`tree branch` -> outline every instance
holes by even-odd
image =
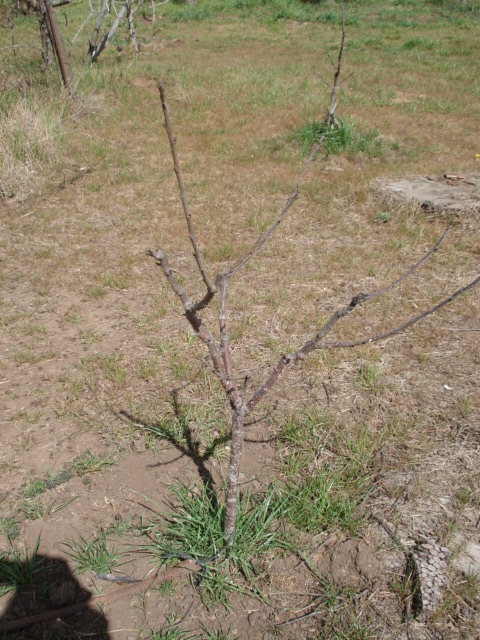
[[[409,277],[427,260],[436,252],[450,231],[450,227],[447,227],[444,231],[442,235],[432,248],[416,263],[403,275],[385,287],[377,290],[368,295],[368,299],[370,300],[386,293],[405,280]]]
[[[157,251],[148,250],[147,255],[154,257],[158,264],[162,269],[172,289],[180,299],[185,310],[193,308],[193,304],[190,300],[186,292],[177,281],[172,272],[169,264],[168,257],[162,250],[155,250]]]
[[[349,304],[337,309],[325,323],[313,338],[305,343],[300,349],[293,353],[284,355],[279,361],[263,385],[256,390],[247,404],[249,410],[253,409],[266,395],[279,378],[286,366],[303,359],[314,350],[352,347],[382,340],[402,332],[428,315],[434,312],[450,302],[462,293],[478,284],[480,277],[465,287],[457,291],[437,305],[384,333],[372,337],[346,342],[326,343],[322,341],[330,333],[339,320],[346,316],[357,307],[366,302],[386,293],[405,280],[410,276],[429,258],[436,252],[448,233],[448,227],[431,250],[418,261],[399,278],[388,285],[369,294],[361,293],[354,297]]]
[[[264,233],[257,240],[248,252],[238,258],[222,276],[229,278],[245,266],[258,254],[270,237],[272,236],[276,229],[281,223],[292,206],[299,196],[299,189],[304,179],[308,169],[320,145],[321,139],[313,146],[311,153],[295,186],[289,195],[285,204],[280,214],[277,218]]]
[[[201,275],[211,299],[215,293],[216,289],[215,285],[209,278],[206,272],[201,254],[196,237],[191,214],[188,203],[185,185],[180,167],[176,145],[176,139],[172,129],[168,105],[166,101],[165,88],[162,82],[158,82],[158,87],[164,115],[165,124],[165,128],[170,145],[171,153],[174,165],[174,171],[176,175],[181,199],[190,239],[194,252],[196,262]]]
[[[220,296],[219,319],[221,350],[226,375],[228,380],[232,381],[233,375],[232,366],[229,345],[228,334],[226,322],[226,301],[228,286],[228,278],[225,277],[220,280]]]
[[[148,250],[146,255],[153,256],[163,271],[166,278],[172,289],[181,301],[187,319],[195,333],[208,349],[214,372],[219,380],[228,398],[232,408],[235,408],[240,400],[236,387],[226,369],[223,359],[213,335],[208,330],[196,311],[195,306],[192,302],[183,288],[178,282],[173,274],[169,264],[168,257],[163,251],[159,250],[154,251]]]
[[[457,290],[439,303],[420,313],[401,324],[388,331],[369,337],[367,337],[352,341],[342,341],[331,343],[319,343],[316,348],[320,349],[329,350],[337,348],[349,348],[380,341],[401,333],[421,320],[439,310],[454,300],[454,299],[478,285],[480,282],[480,274],[475,279],[465,286]]]

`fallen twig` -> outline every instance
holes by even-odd
[[[314,610],[314,611],[292,619],[290,619],[282,623],[275,625],[275,628],[279,628],[295,623],[320,614],[322,612],[319,610]]]

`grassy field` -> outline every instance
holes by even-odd
[[[216,555],[221,544],[223,491],[229,450],[229,406],[176,299],[146,250],[163,248],[182,284],[196,300],[203,292],[182,216],[156,83],[165,83],[190,203],[208,270],[213,275],[244,252],[278,215],[302,171],[314,133],[326,115],[341,34],[340,3],[289,0],[199,0],[192,6],[173,1],[158,7],[152,24],[150,6],[143,5],[135,18],[140,54],[135,57],[125,24],[93,66],[85,60],[94,18],[75,36],[90,10],[85,0],[56,9],[78,84],[73,100],[62,88],[57,68],[42,72],[37,18],[14,13],[0,0],[0,284],[0,415],[2,440],[0,458],[0,616],[20,617],[72,602],[78,590],[108,594],[123,588],[97,577],[100,573],[142,578],[167,561],[196,562],[197,577],[190,581],[180,568],[173,578],[65,621],[64,635],[45,623],[31,637],[192,638],[475,638],[478,634],[480,591],[478,577],[462,572],[461,558],[467,544],[477,544],[480,494],[479,293],[475,289],[403,335],[380,344],[314,354],[284,373],[276,389],[249,419],[242,472],[241,533],[228,562]],[[228,323],[238,380],[249,374],[252,388],[263,382],[282,355],[300,348],[338,307],[399,277],[435,244],[448,224],[453,225],[439,252],[397,290],[368,304],[337,326],[336,340],[378,333],[435,303],[479,274],[480,258],[478,213],[467,212],[453,219],[391,202],[375,193],[371,182],[377,177],[480,173],[479,76],[480,3],[475,0],[353,0],[344,3],[346,37],[337,116],[342,120],[342,139],[329,141],[309,168],[298,202],[256,260],[230,284]],[[416,619],[411,605],[418,585],[407,561],[413,548],[419,565],[424,543],[449,549],[448,569],[423,593],[424,611]],[[37,602],[12,604],[12,590],[36,590]],[[200,479],[212,483],[220,502],[213,504]],[[215,304],[203,317],[214,328],[217,311]],[[58,584],[70,584],[70,597],[58,597]]]

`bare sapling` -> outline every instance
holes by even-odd
[[[318,146],[314,147],[304,167],[283,208],[264,233],[260,235],[248,251],[238,258],[224,270],[211,277],[204,263],[198,240],[179,161],[176,140],[173,130],[164,85],[160,82],[158,86],[164,117],[164,125],[168,139],[181,202],[195,261],[205,288],[195,301],[182,285],[172,269],[167,254],[161,249],[147,251],[162,270],[171,288],[182,304],[185,317],[196,335],[206,347],[213,370],[222,387],[231,409],[231,449],[227,475],[227,484],[224,533],[226,546],[233,544],[236,529],[239,491],[239,480],[242,456],[245,419],[270,392],[286,368],[302,361],[315,350],[329,350],[352,347],[381,341],[401,333],[479,284],[480,275],[436,304],[382,333],[358,337],[350,341],[337,341],[326,339],[338,322],[367,302],[385,294],[401,284],[421,267],[439,248],[448,233],[448,228],[435,245],[399,278],[384,287],[372,292],[358,294],[347,304],[338,308],[318,330],[316,334],[310,338],[295,352],[283,355],[262,384],[256,388],[250,390],[249,377],[235,376],[235,368],[230,349],[227,304],[229,281],[253,260],[278,228],[299,196],[300,189]],[[200,312],[208,307],[217,294],[219,298],[218,327],[215,333],[204,323]],[[235,381],[242,379],[241,384]]]
[[[336,117],[336,112],[338,105],[338,93],[342,85],[351,75],[351,74],[340,83],[340,78],[342,63],[342,59],[345,42],[345,30],[344,7],[343,0],[341,1],[341,22],[342,28],[340,44],[336,62],[330,59],[331,64],[333,68],[333,80],[330,99],[330,103],[325,120],[325,125],[327,129],[333,129],[339,127],[340,123]]]

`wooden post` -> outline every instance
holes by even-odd
[[[51,6],[50,0],[43,0],[45,6],[47,23],[48,24],[53,46],[59,65],[64,85],[69,90],[72,95],[74,91],[75,81],[72,68],[70,62],[68,52],[61,34],[55,14]]]

